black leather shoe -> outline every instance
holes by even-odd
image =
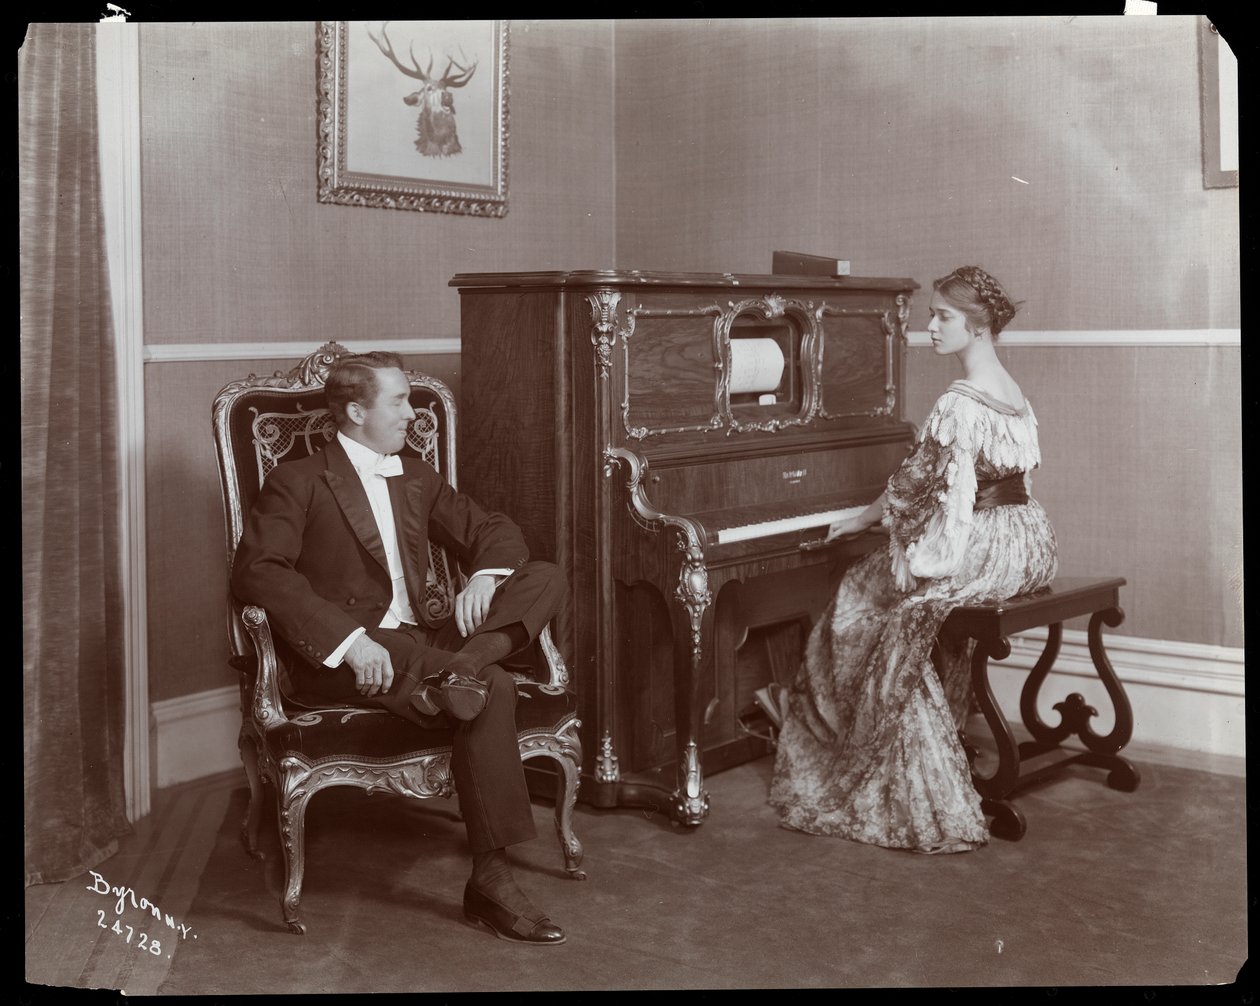
[[[474,719],[485,708],[488,698],[488,687],[476,679],[450,671],[446,671],[439,675],[424,679],[419,687],[410,697],[411,704],[424,716],[435,716],[442,712],[457,720],[466,721]]]
[[[488,929],[501,939],[507,941],[541,946],[563,944],[567,938],[563,930],[544,916],[536,921],[517,914],[478,890],[469,882],[465,887],[463,904],[465,916],[469,922]]]

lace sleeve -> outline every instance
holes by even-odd
[[[924,426],[914,451],[887,482],[887,507],[882,521],[890,533],[890,555],[895,582],[901,590],[913,590],[919,578],[941,578],[956,574],[963,561],[973,519],[976,479],[972,437],[966,435],[967,425],[957,413],[967,409],[964,396],[946,395],[937,403]]]

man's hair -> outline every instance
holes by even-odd
[[[378,388],[375,371],[382,369],[403,369],[402,359],[396,353],[375,351],[367,353],[343,356],[329,369],[325,384],[326,403],[338,427],[346,421],[346,406],[352,402],[357,402],[366,407],[372,405],[378,392]]]

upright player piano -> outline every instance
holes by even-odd
[[[668,811],[680,824],[697,825],[710,813],[705,775],[766,754],[770,745],[749,724],[756,690],[774,679],[790,684],[808,628],[826,604],[843,566],[887,541],[874,532],[835,547],[811,549],[832,521],[872,502],[913,444],[914,428],[901,417],[902,351],[914,282],[908,279],[602,271],[456,274],[461,303],[459,488],[517,520],[534,555],[557,562],[567,576],[571,595],[553,627],[578,691],[584,759],[581,798],[598,807],[649,806]]]

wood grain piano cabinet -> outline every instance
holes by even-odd
[[[903,421],[900,400],[905,332],[915,282],[908,279],[608,271],[457,274],[449,283],[460,291],[462,355],[458,447],[460,488],[521,524],[533,556],[557,562],[569,580],[568,601],[553,627],[579,701],[584,758],[581,798],[595,807],[646,806],[665,811],[678,823],[698,826],[710,812],[704,776],[770,753],[764,729],[758,729],[754,692],[772,681],[791,683],[807,633],[847,563],[887,542],[876,533],[826,548],[813,548],[836,516],[872,502],[913,444],[914,428]],[[554,787],[535,777],[539,793]]]

